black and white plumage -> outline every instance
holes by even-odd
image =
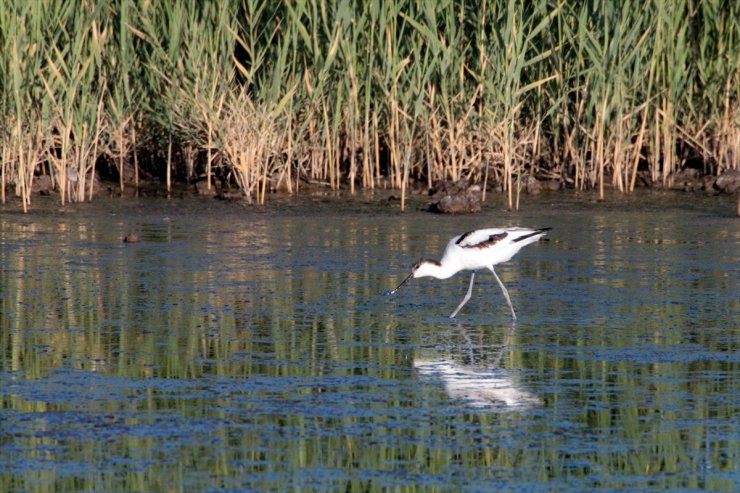
[[[469,287],[466,295],[449,318],[454,318],[459,311],[470,298],[474,281],[476,270],[484,268],[488,269],[493,273],[501,288],[511,310],[513,318],[517,318],[507,290],[494,270],[494,265],[508,261],[525,246],[540,240],[550,228],[529,229],[529,228],[512,227],[510,228],[492,228],[476,230],[452,238],[447,244],[441,260],[422,259],[415,263],[409,276],[402,281],[396,289],[386,292],[389,296],[395,293],[411,279],[429,276],[439,279],[446,279],[463,270],[468,270],[472,271]]]

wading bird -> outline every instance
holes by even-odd
[[[476,270],[486,268],[492,272],[501,288],[515,320],[516,315],[507,290],[494,269],[494,265],[510,260],[521,248],[537,241],[545,235],[550,228],[531,229],[515,227],[509,228],[494,228],[471,231],[452,238],[447,245],[440,261],[427,259],[421,259],[413,265],[411,273],[400,283],[398,287],[385,293],[390,296],[395,293],[411,279],[429,276],[439,279],[446,279],[463,270],[472,270],[469,287],[466,295],[449,318],[454,318],[459,311],[471,297]]]

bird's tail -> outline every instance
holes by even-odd
[[[519,242],[530,238],[534,238],[534,239],[526,243],[530,243],[538,240],[541,236],[545,235],[547,231],[551,230],[552,228],[549,227],[545,228],[540,228],[533,231],[529,233],[516,238],[512,241]]]

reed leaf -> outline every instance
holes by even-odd
[[[734,2],[707,0],[700,2],[654,0],[647,2],[600,0],[573,3],[562,0],[455,2],[304,0],[272,3],[249,0],[195,3],[183,0],[18,1],[0,0],[0,148],[3,198],[12,187],[27,209],[34,178],[47,173],[62,201],[82,200],[81,187],[87,182],[89,198],[99,156],[116,171],[120,189],[131,179],[128,170],[133,160],[134,183],[138,183],[138,155],[145,152],[147,172],[164,180],[169,191],[176,181],[204,180],[212,188],[218,175],[225,186],[248,187],[242,194],[263,203],[268,190],[286,186],[292,192],[302,180],[342,188],[387,186],[400,189],[405,208],[407,187],[442,179],[492,182],[506,194],[510,209],[518,206],[520,178],[527,174],[557,178],[564,186],[598,190],[602,197],[609,186],[628,193],[640,180],[670,186],[673,175],[691,159],[701,159],[706,174],[740,167],[740,12]],[[246,113],[272,116],[285,138],[274,141],[286,147],[267,152],[269,162],[232,179],[238,165],[217,131],[242,99],[250,101]]]

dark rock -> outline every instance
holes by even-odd
[[[50,195],[51,191],[53,190],[53,186],[51,178],[49,175],[36,176],[33,182],[32,189],[32,193],[37,193],[43,195]]]
[[[249,203],[251,203],[251,197],[245,196],[240,189],[222,189],[224,190],[219,190],[215,197],[220,200],[231,201],[238,201],[245,200]]]
[[[477,185],[469,186],[467,180],[460,180],[457,182],[436,182],[429,194],[440,198],[429,206],[428,210],[432,212],[450,214],[471,213],[480,212],[481,208],[482,197],[481,188]]]
[[[539,180],[533,176],[529,175],[525,175],[520,178],[521,182],[521,190],[526,193],[531,194],[539,194],[542,190],[542,186]]]
[[[668,183],[670,184],[669,188],[676,190],[680,190],[688,192],[701,189],[702,187],[702,179],[698,170],[693,168],[685,168],[672,174],[669,179]]]
[[[714,184],[717,178],[711,175],[706,175],[702,177],[702,191],[713,193],[715,192],[714,188]]]
[[[740,192],[740,170],[735,170],[729,169],[724,171],[721,175],[719,175],[713,185],[715,189],[722,193],[732,194]]]
[[[429,195],[433,198],[440,199],[446,196],[455,196],[466,192],[470,187],[469,181],[465,179],[461,179],[455,182],[443,180],[435,181],[429,191]]]
[[[539,180],[540,185],[543,190],[552,191],[559,191],[562,185],[560,180],[554,179],[546,179],[544,180]]]
[[[652,178],[650,171],[641,170],[637,172],[635,183],[635,187],[644,187],[649,188],[653,187],[653,183]]]
[[[275,172],[270,175],[269,181],[269,188],[272,193],[279,192],[287,193],[292,191],[292,185],[288,182],[287,177],[280,173]]]
[[[215,196],[217,193],[216,187],[212,184],[209,190],[208,185],[206,180],[203,180],[195,182],[195,190],[198,195],[209,196]]]

